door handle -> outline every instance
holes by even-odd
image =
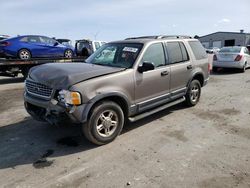
[[[161,76],[165,76],[169,74],[169,72],[167,71],[163,71],[162,73],[161,71]]]
[[[192,65],[188,65],[187,68],[188,70],[193,68],[193,66]]]

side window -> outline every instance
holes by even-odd
[[[155,67],[164,66],[165,64],[165,59],[163,47],[162,43],[155,43],[157,44],[153,44],[148,47],[143,56],[142,60],[143,62],[146,61],[154,63]]]
[[[167,48],[169,60],[170,65],[171,64],[178,63],[183,61],[182,52],[181,48],[179,44],[179,42],[168,42],[167,44]]]
[[[97,50],[101,47],[100,46],[99,42],[94,42],[96,50]]]
[[[182,61],[188,61],[189,59],[189,58],[185,45],[181,42],[179,43],[181,48],[182,54]]]
[[[207,58],[207,56],[206,52],[204,48],[199,41],[190,41],[188,42],[193,52],[196,59],[197,60],[199,60]]]
[[[28,37],[24,37],[19,40],[23,42],[28,42]]]
[[[244,52],[245,54],[249,54],[249,50],[246,48],[245,47]]]
[[[28,37],[28,42],[33,43],[40,43],[41,42],[39,37],[37,36],[32,36]]]

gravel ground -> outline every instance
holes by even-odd
[[[103,187],[164,187],[203,187],[207,188],[240,187],[250,187],[250,79],[250,69],[243,74],[232,71],[225,71],[211,75],[209,83],[202,91],[202,96],[198,105],[192,108],[187,108],[181,104],[134,123],[126,125],[122,134],[111,144],[99,147],[91,144],[83,137],[79,126],[73,126],[53,127],[45,123],[41,123],[31,119],[24,109],[22,96],[24,84],[22,78],[12,78],[0,77],[0,187]]]

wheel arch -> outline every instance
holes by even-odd
[[[197,73],[194,73],[188,83],[187,88],[192,81],[193,80],[198,80],[200,83],[201,87],[205,86],[204,85],[205,77],[204,79],[204,74],[200,72],[195,72]]]
[[[25,47],[21,48],[17,51],[17,57],[19,57],[19,53],[21,50],[25,50],[29,51],[31,57],[32,59],[32,54],[31,50]]]
[[[92,99],[91,100],[89,104],[88,104],[83,112],[82,120],[85,122],[89,119],[90,116],[92,111],[95,107],[98,104],[103,101],[111,101],[117,103],[121,108],[123,111],[125,119],[126,118],[129,116],[130,112],[130,104],[128,98],[123,94],[117,92],[113,92],[115,93],[112,93],[100,95],[97,96]]]

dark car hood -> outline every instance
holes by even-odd
[[[97,77],[125,70],[124,68],[120,68],[104,66],[90,64],[84,63],[78,62],[80,63],[51,63],[38,66],[32,68],[29,75],[31,79],[35,81],[46,85],[52,88],[57,89],[67,89],[71,86],[82,81],[87,80],[91,78]]]

